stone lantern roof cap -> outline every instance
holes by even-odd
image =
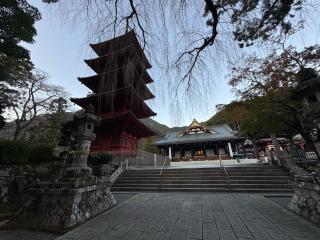
[[[100,121],[101,121],[100,117],[99,117],[94,114],[87,112],[83,110],[81,111],[80,111],[75,114],[74,115],[74,120],[78,122],[91,122],[95,124],[95,125],[99,125]]]
[[[316,70],[312,68],[303,68],[297,73],[296,77],[298,84],[296,88],[293,92],[292,98],[295,99],[301,99],[305,96],[311,93],[313,93],[319,90],[320,90],[320,77]]]
[[[300,82],[302,84],[306,84],[306,81],[308,81],[315,78],[319,78],[319,75],[315,69],[311,68],[303,68],[297,73],[296,77],[299,83]]]

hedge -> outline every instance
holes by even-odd
[[[54,161],[55,159],[53,155],[53,146],[51,146],[40,144],[33,144],[29,142],[21,141],[16,141],[2,140],[0,143],[0,164],[16,165],[39,164]]]
[[[93,165],[108,164],[112,162],[113,160],[113,156],[107,153],[91,153],[88,157],[88,165]]]

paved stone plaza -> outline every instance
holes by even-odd
[[[208,240],[221,239],[219,240],[246,239],[257,239],[261,240],[270,239],[289,239],[293,240],[304,239],[309,239],[320,240],[320,229],[297,216],[280,207],[261,195],[212,194],[164,193],[145,193],[136,195],[127,201],[104,213],[98,216],[74,230],[58,238],[60,240],[68,240],[72,239],[85,240],[117,240],[121,239],[136,240],[174,240],[183,239],[194,240],[199,239]]]
[[[0,233],[0,240],[52,240],[56,239],[59,235],[50,233],[46,233],[34,231],[18,230],[1,230]]]

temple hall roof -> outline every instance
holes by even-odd
[[[239,139],[242,137],[235,136],[237,132],[232,130],[229,126],[225,124],[223,125],[216,125],[207,127],[203,127],[206,131],[191,132],[187,134],[182,134],[185,133],[191,127],[196,127],[194,126],[200,127],[195,123],[189,126],[186,130],[182,131],[172,131],[168,133],[165,137],[159,140],[154,142],[154,145],[159,145],[157,146],[163,145],[182,144],[187,143],[210,142],[216,141],[231,140]]]

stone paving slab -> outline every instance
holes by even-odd
[[[1,230],[0,233],[0,240],[52,240],[56,239],[59,235],[55,234],[46,233],[34,231],[18,230]]]
[[[57,240],[85,239],[94,240],[119,240],[123,239],[138,240],[237,240],[243,239],[274,240],[296,240],[300,239],[307,240],[320,240],[320,229],[260,195],[193,193],[143,193],[137,195],[66,234],[56,239]]]

